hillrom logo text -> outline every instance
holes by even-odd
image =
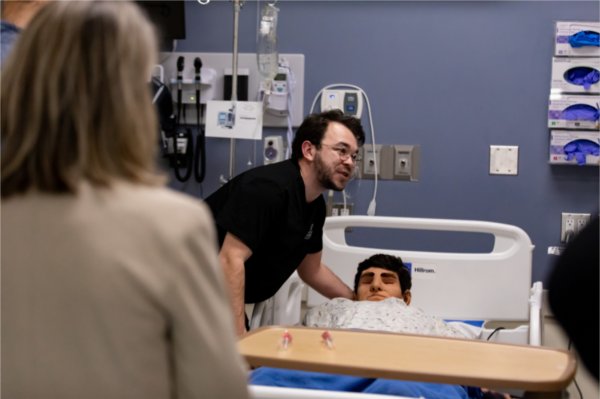
[[[436,278],[436,270],[435,265],[413,265],[412,268],[412,276],[416,279],[425,279],[427,280]]]
[[[436,269],[417,266],[413,268],[414,272],[419,273],[425,273],[429,274],[430,273],[434,274],[437,272],[434,270]]]

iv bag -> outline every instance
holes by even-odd
[[[278,71],[278,55],[276,46],[277,42],[276,32],[277,24],[277,18],[279,10],[272,4],[265,4],[262,10],[260,23],[259,27],[257,53],[258,68],[261,75],[266,79],[273,79]]]

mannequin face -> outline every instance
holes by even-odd
[[[386,269],[375,267],[371,267],[364,270],[360,275],[357,291],[357,300],[362,301],[380,301],[392,297],[403,299],[407,305],[410,303],[410,291],[406,290],[403,294],[398,276],[395,272]]]

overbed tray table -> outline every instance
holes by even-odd
[[[330,334],[333,339],[334,349],[329,349],[322,339],[323,328],[268,326],[251,331],[238,341],[238,348],[251,367],[265,366],[330,373],[356,375],[362,377],[396,379],[476,386],[498,389],[521,389],[532,393],[544,392],[540,397],[551,397],[550,392],[558,392],[566,388],[574,376],[576,369],[576,361],[570,353],[563,350],[539,347],[504,344],[472,340],[391,333],[330,329]],[[283,333],[287,330],[293,339],[286,350],[281,345]]]

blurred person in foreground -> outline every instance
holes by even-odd
[[[548,286],[548,297],[551,310],[569,339],[569,346],[573,344],[584,366],[598,382],[599,377],[600,349],[599,329],[600,301],[600,220],[596,212],[584,228],[568,242],[563,253],[557,259],[550,274]]]
[[[245,363],[236,351],[234,326],[218,259],[216,235],[208,209],[203,203],[164,188],[164,178],[154,171],[157,126],[148,83],[157,54],[155,33],[150,23],[134,3],[124,1],[56,1],[42,8],[23,32],[2,69],[1,105],[2,263],[2,398],[104,398],[247,398]]]

